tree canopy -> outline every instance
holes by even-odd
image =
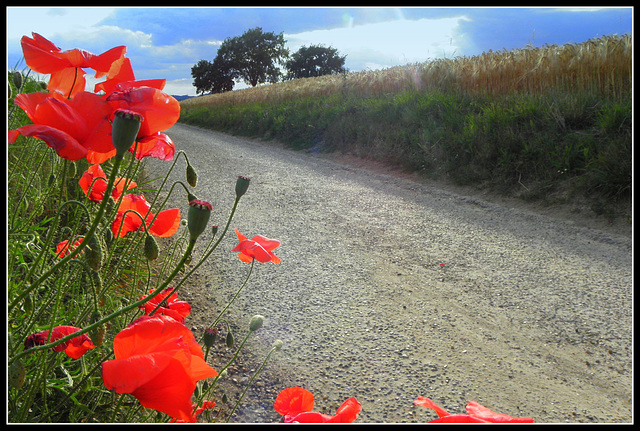
[[[315,77],[328,74],[343,73],[347,71],[344,67],[346,56],[339,56],[336,48],[314,45],[302,47],[289,58],[289,51],[285,46],[286,41],[281,33],[263,32],[260,26],[246,31],[240,36],[225,39],[219,48],[213,61],[201,60],[191,68],[191,72],[197,93],[218,93],[232,90],[236,80],[240,80],[253,87],[264,82],[275,83],[282,79],[291,79],[307,77]],[[282,70],[286,70],[285,77]]]
[[[303,46],[287,60],[286,67],[288,72],[287,79],[291,79],[311,77],[316,77],[329,74],[343,73],[347,71],[344,67],[346,56],[339,56],[337,49],[330,47],[325,47],[318,45],[312,45],[308,47]]]

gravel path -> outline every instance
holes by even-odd
[[[178,149],[184,150],[200,176],[195,195],[214,204],[211,224],[224,225],[233,202],[236,175],[250,176],[251,185],[220,248],[199,268],[180,295],[194,307],[186,323],[198,333],[208,326],[239,288],[250,267],[230,251],[237,243],[233,227],[249,237],[260,234],[283,242],[274,252],[282,259],[281,265],[256,263],[251,279],[227,314],[238,341],[244,338],[251,315],[265,315],[265,325],[250,338],[237,364],[230,368],[225,388],[233,401],[276,339],[284,341],[249,390],[231,422],[277,422],[281,417],[272,410],[275,397],[282,388],[299,385],[314,393],[316,410],[332,414],[345,399],[354,395],[363,406],[357,423],[426,422],[436,417],[432,411],[412,404],[417,395],[427,396],[451,412],[461,412],[472,399],[498,412],[535,418],[536,422],[632,422],[632,248],[630,224],[621,219],[610,223],[574,214],[533,209],[515,201],[499,200],[416,179],[370,163],[337,156],[290,151],[279,146],[178,124],[168,131]],[[209,361],[219,370],[232,352],[221,345]],[[146,164],[151,176],[164,176],[170,164],[151,160]],[[186,210],[184,193],[177,193],[171,204]],[[184,161],[180,161],[171,177],[184,180]]]

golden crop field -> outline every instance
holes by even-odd
[[[327,75],[315,78],[305,78],[188,99],[181,102],[183,107],[230,105],[259,102],[275,102],[310,96],[326,96],[339,93],[363,97],[397,93],[408,90],[429,91],[433,90],[488,94],[509,94],[515,92],[535,94],[550,90],[595,93],[607,98],[616,99],[630,95],[632,79],[632,35],[606,36],[578,44],[550,45],[512,50],[489,51],[477,56],[435,60],[374,71],[353,72],[342,75]]]

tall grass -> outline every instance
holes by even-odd
[[[383,70],[301,79],[247,89],[189,99],[181,102],[183,122],[254,137],[280,140],[295,148],[318,148],[341,151],[392,162],[432,177],[446,177],[465,184],[482,182],[496,188],[521,192],[526,197],[546,195],[549,190],[568,179],[575,191],[615,198],[629,196],[631,188],[631,127],[632,41],[630,35],[601,37],[579,44],[555,45],[507,51],[490,51],[479,56],[442,59]]]

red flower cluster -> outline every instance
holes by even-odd
[[[107,189],[107,182],[105,173],[99,164],[91,165],[79,180],[79,184],[87,197],[94,202],[101,202]],[[111,194],[115,201],[124,193],[124,189],[127,178],[116,178],[116,182]],[[136,183],[130,180],[127,189],[138,187]]]
[[[199,380],[217,376],[217,372],[205,362],[202,349],[189,329],[183,324],[170,317],[162,315],[142,316],[116,335],[113,346],[115,359],[102,363],[102,376],[105,387],[120,394],[129,393],[138,399],[143,406],[163,412],[180,421],[195,422],[191,397]]]
[[[151,206],[142,195],[138,195],[128,194],[123,197],[118,209],[118,213],[112,225],[112,231],[115,237],[121,238],[131,231],[137,231],[145,224],[150,234],[160,237],[169,237],[176,233],[180,224],[180,210],[175,208],[161,211],[156,215],[151,212]],[[128,210],[134,210],[144,218],[144,222],[136,215],[131,213],[127,213]]]
[[[185,301],[179,301],[176,293],[173,293],[174,289],[172,288],[167,288],[140,307],[144,309],[146,315],[150,315],[157,306],[166,298],[165,306],[159,307],[156,313],[169,316],[181,323],[184,323],[185,318],[190,314],[191,306]],[[152,289],[149,293],[153,293],[156,290]]]
[[[361,406],[354,396],[348,399],[337,409],[337,413],[333,416],[312,411],[314,407],[314,397],[312,393],[301,387],[290,387],[280,392],[275,401],[274,406],[275,411],[282,415],[285,423],[351,423],[356,420],[361,410]]]
[[[514,417],[504,414],[496,413],[485,407],[473,401],[469,402],[466,408],[468,414],[451,414],[437,405],[428,398],[420,396],[414,402],[414,404],[420,406],[432,409],[436,412],[439,418],[429,423],[532,423],[535,421],[531,418]]]
[[[60,157],[70,160],[78,160],[85,158],[92,164],[102,163],[115,155],[111,134],[111,123],[116,109],[126,109],[140,114],[143,120],[137,139],[138,143],[135,155],[138,159],[148,156],[170,161],[174,156],[175,146],[169,137],[161,132],[176,123],[180,114],[180,106],[177,100],[162,91],[166,80],[154,80],[136,81],[124,46],[114,48],[100,55],[96,55],[83,50],[62,51],[44,37],[33,32],[33,38],[24,36],[21,41],[27,66],[36,72],[51,75],[48,86],[51,93],[20,94],[14,99],[15,104],[22,108],[33,123],[8,132],[8,140],[11,144],[21,135],[39,138],[56,151]],[[85,91],[85,68],[94,69],[96,78],[106,77],[106,81],[96,85],[95,91],[105,92],[100,94]]]
[[[70,357],[74,359],[80,358],[90,349],[96,348],[89,336],[85,334],[80,335],[53,347],[53,351],[57,352],[64,351]],[[49,337],[49,331],[45,330],[28,336],[25,341],[25,350],[37,346],[46,344]],[[80,330],[80,328],[69,326],[55,326],[52,330],[49,342],[51,343],[61,339]]]

